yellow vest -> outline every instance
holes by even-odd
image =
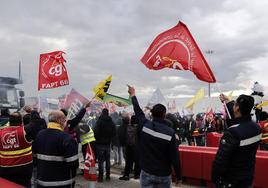
[[[82,145],[95,141],[94,133],[91,127],[90,128],[89,126],[90,130],[88,133],[82,134],[80,136],[81,145]]]

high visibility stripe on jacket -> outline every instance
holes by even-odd
[[[0,136],[1,140],[0,149],[0,167],[14,167],[21,166],[32,163],[32,148],[31,143],[26,140],[25,136],[24,127],[22,126],[10,126],[12,127],[7,127],[0,130]]]
[[[91,127],[90,130],[88,133],[82,134],[80,136],[80,140],[82,145],[95,141],[94,133]]]
[[[52,187],[62,186],[66,186],[70,185],[68,186],[72,187],[71,184],[73,184],[75,182],[75,178],[73,178],[68,180],[62,181],[46,181],[38,180],[37,178],[37,184],[38,184],[45,187],[49,187],[53,186]]]

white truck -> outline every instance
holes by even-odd
[[[0,109],[6,108],[9,109],[13,109],[18,110],[24,106],[25,104],[24,95],[24,91],[15,87],[17,84],[21,84],[23,83],[21,79],[14,78],[10,77],[0,77]]]

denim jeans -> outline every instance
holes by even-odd
[[[113,146],[114,160],[114,164],[116,164],[121,165],[122,163],[122,154],[123,156],[122,151],[122,147],[120,146]]]
[[[171,176],[158,176],[152,175],[148,173],[144,172],[146,171],[141,170],[141,174],[140,178],[141,188],[171,188]]]

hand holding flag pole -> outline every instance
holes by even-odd
[[[223,94],[222,93],[222,92],[219,87],[218,83],[216,81],[216,86],[220,94],[220,98],[222,103],[223,103],[226,110],[227,114],[230,119],[232,119],[229,111],[226,104],[226,101],[229,101],[229,98]]]
[[[128,92],[131,97],[135,96],[135,88],[127,84],[128,88]]]

